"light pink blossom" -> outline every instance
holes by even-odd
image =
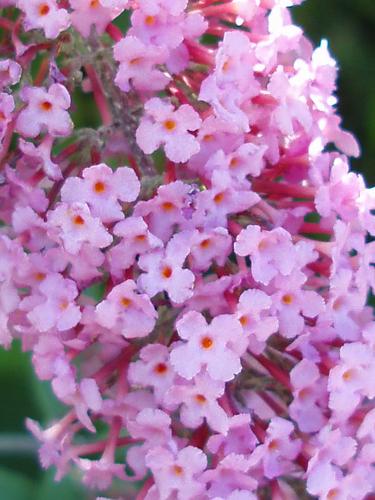
[[[201,120],[197,112],[190,105],[182,105],[176,111],[171,104],[157,98],[153,98],[145,103],[145,115],[141,122],[136,135],[138,144],[146,154],[152,154],[160,145],[165,145],[165,151],[168,158],[175,162],[185,162],[193,155],[199,151],[199,144],[195,137],[189,132],[197,130],[201,124]]]
[[[242,369],[238,351],[241,347],[242,328],[238,320],[230,315],[221,315],[214,318],[209,326],[202,314],[190,310],[177,322],[176,327],[179,335],[183,342],[174,346],[171,353],[171,362],[178,374],[190,380],[204,367],[212,379],[222,381],[229,381]]]
[[[70,106],[71,102],[70,96],[67,90],[63,85],[57,83],[51,85],[48,90],[40,87],[23,87],[21,94],[21,98],[27,105],[20,113],[17,118],[16,125],[16,130],[25,137],[35,138],[43,131],[47,130],[49,134],[54,137],[65,136],[71,133],[73,125],[67,110]]]
[[[113,288],[105,300],[98,304],[96,308],[96,317],[99,324],[107,328],[116,330],[126,338],[132,338],[143,337],[147,335],[153,330],[156,320],[157,314],[152,304],[147,295],[143,294],[139,294],[135,282],[131,280],[128,280]]]

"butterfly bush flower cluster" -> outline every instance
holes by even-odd
[[[30,352],[37,376],[50,382],[55,396],[67,407],[65,416],[44,429],[30,419],[26,425],[39,441],[41,466],[55,468],[57,480],[77,468],[84,484],[106,498],[133,498],[151,500],[203,500],[300,499],[307,495],[324,500],[361,500],[375,494],[375,329],[369,300],[374,288],[375,194],[349,166],[349,160],[361,154],[355,138],[342,128],[335,97],[337,68],[324,40],[316,49],[292,21],[289,8],[300,0],[2,0],[1,6],[0,115],[0,345],[9,349],[14,339]],[[88,119],[82,107],[82,93],[100,117]]]

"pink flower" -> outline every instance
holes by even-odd
[[[326,312],[327,317],[331,320],[338,336],[346,341],[355,341],[360,339],[360,334],[361,330],[356,317],[365,305],[367,298],[366,296],[358,292],[355,286],[353,272],[349,269],[341,267],[336,274],[331,277],[330,284],[330,291],[327,311]]]
[[[284,276],[290,275],[296,263],[292,257],[295,252],[290,233],[282,228],[277,228],[270,231],[266,231],[255,225],[250,225],[243,229],[237,238],[234,248],[237,255],[244,256],[250,256],[252,265],[251,272],[255,280],[267,286],[272,279],[280,274]]]
[[[211,231],[201,232],[197,232],[193,237],[193,242],[190,254],[191,258],[191,263],[192,269],[199,271],[203,271],[208,269],[212,265],[213,261],[222,266],[225,262],[232,249],[232,239],[226,228],[217,227]]]
[[[189,195],[190,187],[181,181],[177,181],[172,183],[160,186],[157,191],[157,194],[151,199],[147,201],[141,201],[137,203],[134,212],[134,216],[142,216],[146,221],[151,232],[156,236],[165,242],[169,240],[173,233],[173,227],[177,225],[181,226],[186,220],[183,210],[188,208]]]
[[[244,332],[248,338],[250,348],[253,352],[258,353],[262,352],[264,348],[265,342],[273,333],[277,332],[279,324],[277,319],[271,312],[272,301],[271,297],[261,290],[251,289],[243,292],[239,299],[236,315],[243,328]]]
[[[155,250],[140,257],[138,263],[139,267],[145,272],[141,274],[138,280],[139,285],[146,293],[152,297],[163,290],[167,292],[171,300],[176,303],[182,303],[193,295],[193,287],[195,278],[193,273],[188,269],[182,267],[187,256],[190,250],[189,234],[179,233],[170,240],[165,251],[159,250]]]
[[[136,89],[142,91],[153,91],[163,89],[169,80],[168,76],[163,73],[154,66],[162,64],[167,60],[168,53],[165,47],[154,47],[151,53],[145,44],[135,36],[128,36],[118,42],[114,47],[114,57],[120,64],[115,80],[120,89],[127,93],[131,89],[131,85]]]
[[[357,441],[351,437],[344,435],[340,429],[332,429],[331,426],[325,426],[320,431],[317,437],[317,444],[320,444],[315,449],[315,451],[309,461],[307,472],[309,476],[318,472],[322,465],[326,462],[330,462],[341,467],[347,465],[356,452],[357,450]]]
[[[114,7],[109,4],[106,8],[101,0],[69,0],[73,11],[71,14],[71,20],[74,27],[82,36],[87,37],[89,36],[92,28],[94,26],[97,33],[102,34],[109,22],[120,14],[122,9],[119,7]]]
[[[169,415],[163,411],[158,409],[145,408],[139,412],[135,420],[129,420],[127,424],[127,428],[131,436],[136,439],[146,440],[148,446],[160,446],[168,443],[172,438],[171,425],[172,421]]]
[[[69,135],[72,131],[73,125],[68,112],[66,111],[70,106],[71,102],[69,93],[63,85],[56,83],[50,86],[48,91],[41,87],[33,87],[27,86],[22,89],[20,94],[21,98],[28,105],[19,113],[16,123],[16,130],[25,137],[35,138],[43,131],[48,131],[48,133],[54,137],[65,136]]]
[[[46,37],[49,38],[56,38],[60,32],[66,30],[70,24],[70,16],[67,10],[58,7],[55,0],[17,0],[17,6],[25,13],[24,26],[26,31],[33,29],[43,29]]]
[[[325,425],[326,419],[323,414],[322,408],[327,400],[326,381],[321,378],[318,367],[312,362],[306,359],[304,359],[294,367],[290,373],[290,378],[293,389],[294,400],[289,406],[289,411],[292,418],[298,423],[299,429],[303,432],[317,432]]]
[[[188,4],[188,0],[177,0],[172,4],[167,0],[139,0],[139,4],[141,9],[149,15],[154,15],[158,14],[162,10],[164,10],[170,14],[174,16],[178,16],[180,14],[184,11]]]
[[[181,423],[190,428],[197,428],[206,420],[211,429],[222,434],[226,434],[229,427],[229,421],[226,413],[222,407],[218,403],[217,399],[223,395],[225,386],[223,382],[211,379],[207,374],[202,373],[196,376],[192,382],[186,382],[178,381],[173,385],[169,389],[166,393],[164,403],[166,407],[173,410],[181,405],[180,414]]]
[[[246,185],[247,176],[255,177],[259,176],[264,167],[264,154],[267,149],[267,146],[258,145],[248,142],[250,143],[245,143],[229,154],[225,154],[223,150],[218,150],[215,154],[211,156],[206,164],[200,168],[200,171],[206,175],[211,175],[217,169],[227,170],[231,177],[235,180]]]
[[[19,82],[21,76],[22,70],[20,65],[16,62],[10,59],[0,60],[0,88],[11,86]]]
[[[330,172],[329,181],[325,184],[321,185],[317,191],[315,198],[315,203],[318,213],[324,217],[329,217],[332,213],[336,213],[345,221],[349,221],[358,216],[359,208],[358,204],[361,194],[364,190],[365,186],[363,178],[353,172],[349,172],[349,166],[343,158],[339,157],[334,160]]]
[[[194,217],[197,222],[205,219],[206,226],[226,226],[228,221],[228,215],[244,211],[257,204],[260,200],[259,196],[247,186],[237,186],[227,171],[215,170],[212,175],[211,182],[211,188],[198,193],[196,202],[197,210]]]
[[[18,206],[13,212],[12,221],[15,233],[21,236],[24,246],[31,251],[39,251],[51,243],[47,234],[47,225],[41,217],[33,210],[29,207]]]
[[[258,441],[250,426],[251,418],[249,414],[239,414],[232,416],[229,420],[228,432],[225,434],[215,434],[210,437],[207,443],[207,446],[210,452],[216,454],[221,451],[226,456],[232,453],[243,455],[249,455],[254,449]]]
[[[124,9],[128,6],[129,0],[99,0],[100,4],[106,7],[114,9],[116,8],[120,9]]]
[[[259,84],[254,77],[253,68],[257,61],[254,55],[249,39],[245,34],[238,31],[226,32],[222,41],[216,54],[216,67],[214,73],[208,76],[203,82],[201,87],[199,96],[200,100],[207,102],[211,104],[217,117],[222,119],[227,122],[240,131],[249,132],[249,118],[243,107],[250,99],[258,94],[260,90]]]
[[[53,137],[47,135],[40,144],[36,146],[30,141],[26,141],[21,138],[19,140],[19,147],[20,149],[28,159],[33,159],[36,163],[41,165],[46,175],[50,178],[54,180],[59,180],[62,178],[62,174],[60,168],[51,158],[51,150],[53,145],[54,139]]]
[[[241,371],[241,364],[238,350],[242,350],[242,339],[243,335],[241,325],[232,315],[220,315],[215,317],[209,326],[203,315],[194,311],[189,311],[176,324],[178,335],[186,342],[176,343],[171,352],[171,362],[178,374],[189,380],[199,373],[201,368],[205,368],[212,379],[220,381],[228,381]]]
[[[105,490],[111,485],[114,478],[118,478],[124,480],[126,479],[124,468],[122,464],[117,464],[105,457],[98,460],[84,459],[83,458],[75,459],[74,461],[78,468],[83,474],[82,480],[85,485],[93,489]]]
[[[297,439],[292,439],[291,435],[294,431],[294,426],[292,422],[279,417],[274,417],[270,422],[267,431],[267,435],[264,444],[257,447],[253,453],[252,460],[257,461],[260,457],[262,462],[265,476],[271,479],[278,476],[286,474],[293,468],[292,462],[297,456],[301,449],[301,441]]]
[[[159,402],[163,401],[166,391],[171,387],[176,376],[175,372],[169,360],[169,351],[167,347],[161,344],[151,344],[142,348],[139,360],[130,364],[128,372],[129,380],[131,384],[142,387],[152,387],[157,401]]]
[[[72,254],[68,252],[62,252],[63,256],[70,265],[70,277],[76,281],[81,286],[85,285],[92,280],[99,277],[102,277],[102,272],[100,268],[104,262],[105,257],[101,250],[92,246],[88,243],[84,243],[78,254]]]
[[[147,154],[152,154],[160,145],[165,145],[165,151],[168,158],[176,163],[185,162],[192,156],[199,151],[199,143],[193,135],[188,131],[196,131],[202,122],[197,112],[190,105],[182,105],[177,110],[169,103],[158,98],[152,98],[144,104],[145,114],[138,129],[136,134],[137,142],[141,149]]]
[[[254,495],[250,492],[255,491],[258,485],[258,481],[254,478],[249,470],[250,468],[249,460],[244,456],[240,454],[230,453],[223,458],[215,468],[207,470],[203,473],[202,478],[209,484],[208,493],[210,498],[221,498],[239,500],[243,500],[243,496],[236,497],[235,493],[238,489],[247,491],[247,500],[254,500]]]
[[[103,223],[110,223],[124,218],[124,214],[119,201],[124,202],[133,202],[137,198],[140,188],[140,183],[134,171],[127,167],[122,167],[118,168],[114,171],[104,163],[92,166],[83,170],[82,175],[82,179],[77,177],[71,177],[65,182],[61,192],[61,198],[63,202],[71,203],[74,202],[86,202],[90,208],[91,212],[95,217],[99,217]]]
[[[21,207],[30,208],[39,213],[44,212],[48,206],[48,200],[44,190],[30,182],[30,179],[26,176],[22,175],[22,169],[20,168],[13,169],[8,165],[5,166],[5,175],[7,182],[6,186],[4,186],[5,196],[8,196],[8,203],[13,199],[17,200],[17,208]],[[5,187],[9,188],[5,191]],[[1,204],[5,205],[5,201]]]
[[[375,358],[374,353],[369,349],[367,345],[360,342],[355,342],[351,343],[346,343],[340,350],[340,361],[336,366],[331,369],[328,379],[328,389],[330,393],[329,407],[334,411],[337,419],[344,419],[351,415],[364,396],[370,399],[375,398],[375,389],[371,383],[372,377],[375,370]]]
[[[267,89],[274,98],[278,99],[278,105],[271,114],[271,124],[283,134],[288,135],[292,135],[295,131],[294,119],[297,122],[308,132],[312,125],[312,117],[306,101],[300,94],[297,88],[293,88],[293,78],[289,79],[280,65],[271,77]]]
[[[126,338],[132,338],[145,337],[153,330],[157,316],[157,313],[147,295],[138,293],[135,281],[128,280],[113,288],[105,300],[99,303],[96,308],[96,317],[99,324],[107,328],[116,330]]]
[[[33,294],[23,300],[21,304],[21,309],[27,311],[27,317],[33,326],[42,332],[46,332],[54,327],[61,331],[69,330],[80,322],[81,315],[80,308],[75,304],[74,299],[78,296],[78,291],[74,281],[68,279],[64,279],[61,274],[56,273],[52,273],[43,280]]]
[[[12,340],[11,331],[8,324],[10,314],[16,310],[20,302],[20,298],[17,291],[13,278],[18,266],[22,267],[25,263],[26,257],[20,245],[16,242],[11,240],[5,235],[0,235],[0,345],[7,348],[10,344]]]
[[[8,124],[11,122],[15,105],[13,97],[9,94],[0,92],[0,144],[5,134]]]
[[[199,449],[192,446],[187,446],[175,454],[165,448],[160,447],[156,447],[150,450],[146,457],[146,464],[151,470],[155,479],[156,491],[159,495],[159,498],[167,499],[172,495],[178,495],[179,500],[191,500],[200,496],[204,491],[204,484],[199,481],[199,476],[205,469],[207,465],[207,459],[203,452]],[[149,492],[147,499],[152,497]]]
[[[59,203],[55,209],[49,212],[47,220],[49,228],[49,233],[51,238],[58,242],[62,242],[66,251],[73,254],[78,254],[84,243],[88,243],[96,248],[104,248],[110,245],[113,238],[104,227],[99,218],[92,216],[89,208],[86,203],[75,202],[71,204]]]
[[[309,318],[314,318],[325,310],[325,303],[323,299],[317,292],[310,290],[303,290],[302,287],[306,279],[305,275],[299,272],[296,272],[287,277],[282,276],[275,278],[274,283],[278,291],[272,295],[273,305],[272,309],[278,318],[280,334],[287,338],[291,338],[300,334],[303,330],[305,323],[303,316]]]
[[[46,279],[46,277],[52,273],[63,273],[67,265],[67,261],[64,257],[62,252],[59,249],[54,248],[46,250],[42,253],[33,253],[29,255],[26,261],[19,264],[19,273],[21,282],[23,286],[31,287],[33,289],[38,288],[41,282]]]
[[[140,2],[139,9],[135,9],[132,14],[131,21],[132,25],[128,35],[135,36],[148,45],[154,47],[166,47],[170,51],[178,51],[183,47],[182,43],[185,37],[195,36],[198,37],[204,32],[205,26],[202,16],[198,13],[194,13],[187,15],[183,12],[186,6],[185,0],[179,0],[173,4],[154,0],[146,0]],[[194,26],[190,26],[189,18],[192,18]],[[183,64],[179,71],[185,67]]]
[[[144,254],[155,249],[163,247],[163,243],[149,231],[147,226],[142,217],[128,217],[124,220],[119,222],[113,229],[113,234],[121,238],[119,244],[111,248],[107,253],[107,257],[111,274],[119,280],[123,275],[123,272],[134,264],[136,260],[136,256]]]
[[[213,115],[210,115],[204,119],[198,132],[197,137],[200,143],[200,151],[189,160],[189,168],[203,173],[206,169],[207,162],[221,149],[226,154],[231,153],[235,148],[240,146],[244,142],[244,138],[243,134],[237,134],[229,124]]]
[[[62,428],[61,423],[57,422],[47,429],[43,430],[37,422],[28,418],[26,421],[26,427],[35,437],[42,445],[38,452],[41,463],[44,469],[53,465],[58,465],[58,473],[62,475],[64,470],[66,473],[67,457],[64,456],[66,452],[69,453],[69,448],[71,441],[71,434],[69,430]]]

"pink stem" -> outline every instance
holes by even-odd
[[[96,103],[102,119],[103,125],[107,126],[111,125],[112,121],[112,116],[106,99],[102,85],[95,70],[93,66],[89,64],[86,64],[85,67],[86,72],[90,80],[92,86],[94,97]]]

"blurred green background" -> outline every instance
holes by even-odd
[[[318,44],[322,38],[328,39],[331,52],[338,61],[340,72],[340,76],[338,84],[339,108],[345,128],[355,133],[361,145],[363,153],[361,158],[352,162],[354,170],[363,172],[369,185],[374,185],[375,173],[373,166],[375,158],[375,68],[374,60],[375,46],[375,0],[307,0],[304,4],[294,9],[294,16],[298,24],[302,25],[311,39]],[[0,396],[2,403],[0,414],[0,500],[84,500],[94,499],[96,494],[82,490],[74,475],[57,484],[53,480],[53,470],[46,473],[39,469],[36,444],[25,430],[24,421],[26,416],[39,420],[44,424],[61,413],[61,409],[56,403],[47,384],[42,384],[36,381],[32,371],[28,355],[22,353],[17,343],[10,352],[0,351]]]

